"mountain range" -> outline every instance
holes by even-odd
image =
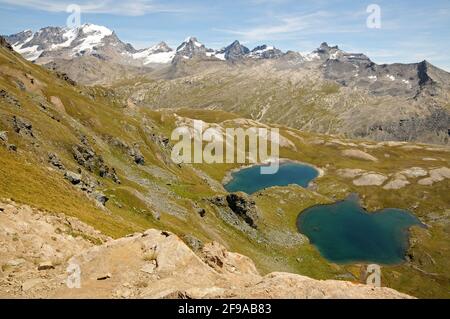
[[[448,145],[450,134],[450,74],[426,61],[409,64],[375,64],[366,54],[345,52],[337,46],[331,46],[324,42],[316,50],[307,54],[291,51],[284,52],[272,46],[261,45],[251,50],[237,41],[219,50],[208,48],[195,37],[189,37],[174,50],[164,42],[139,50],[119,39],[115,33],[106,27],[88,24],[75,29],[48,27],[35,32],[29,30],[4,37],[8,43],[28,60],[66,74],[78,83],[88,85],[104,85],[115,88],[124,105],[133,104],[157,109],[179,107],[217,109],[233,112],[255,120],[286,125],[304,130],[322,133],[343,135],[350,138],[367,138],[377,140],[415,141]]]
[[[50,60],[59,58],[68,59],[84,56],[93,56],[107,60],[113,60],[119,63],[135,65],[167,64],[178,59],[207,58],[230,61],[248,58],[257,59],[269,59],[281,57],[286,54],[272,46],[262,45],[250,50],[236,41],[226,47],[219,50],[214,50],[206,47],[194,37],[189,37],[174,50],[164,42],[160,43],[148,48],[137,50],[130,44],[122,42],[113,31],[105,27],[91,24],[85,24],[77,28],[45,27],[36,32],[29,30],[4,37],[13,47],[16,51],[20,53],[28,60],[43,64]],[[313,58],[319,58],[319,55],[306,55],[304,59]]]

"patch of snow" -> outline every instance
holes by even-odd
[[[312,61],[316,60],[320,60],[320,58],[319,54],[315,52],[316,53],[300,53],[300,54],[304,59],[304,60],[309,62]]]
[[[42,50],[38,50],[39,45],[35,45],[35,46],[25,48],[16,50],[19,53],[23,56],[26,60],[33,61],[37,60],[43,52]]]
[[[162,52],[153,54],[148,56],[144,61],[144,65],[154,63],[159,64],[163,64],[170,63],[173,59],[175,55],[175,52],[171,51],[172,52]]]
[[[332,60],[337,60],[339,55],[339,52],[334,52],[336,53],[331,54],[329,59]]]
[[[106,37],[111,35],[114,33],[106,27],[90,24],[86,24],[80,27],[80,28],[83,33],[86,37],[84,39],[81,44],[74,48],[74,54],[79,53],[83,51],[92,50],[96,46],[102,44],[102,40]]]
[[[377,80],[377,76],[368,76],[368,79],[373,80],[377,81],[375,80]]]
[[[390,75],[386,75],[386,77],[392,81],[395,81],[396,79],[394,76]]]
[[[215,54],[215,57],[219,59],[224,61],[225,59],[226,61],[225,54],[226,53],[217,53],[219,54]]]
[[[62,43],[58,44],[53,44],[50,49],[52,50],[56,50],[62,48],[69,47],[76,38],[79,32],[79,29],[77,28],[67,28],[64,34],[63,33],[63,38],[67,40],[66,41]]]
[[[206,52],[206,56],[209,57],[214,57],[220,60],[226,61],[225,54],[226,53],[211,52]]]
[[[250,53],[249,56],[249,57],[253,58],[257,58],[261,56],[264,53],[268,51],[271,51],[275,49],[273,46],[266,46],[266,48],[255,51]]]
[[[19,51],[25,44],[29,42],[34,38],[34,34],[31,35],[31,36],[21,43],[20,42],[20,41],[16,43],[13,45],[12,46],[14,50],[20,53]]]

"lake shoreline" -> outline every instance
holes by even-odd
[[[407,210],[396,208],[384,208],[372,211],[367,209],[362,206],[358,195],[354,193],[345,199],[337,201],[333,203],[315,205],[303,210],[298,214],[296,223],[298,232],[308,238],[311,245],[315,247],[318,251],[328,262],[343,265],[368,264],[373,263],[385,266],[392,266],[401,265],[407,262],[406,258],[407,253],[411,246],[411,231],[413,227],[428,228],[416,215]],[[375,218],[385,218],[391,214],[405,214],[412,218],[410,221],[399,227],[396,231],[404,233],[402,239],[397,243],[398,247],[403,247],[403,252],[401,258],[393,256],[393,262],[379,261],[370,261],[370,259],[359,258],[346,260],[340,260],[335,256],[330,258],[330,247],[324,246],[326,242],[319,240],[325,236],[323,232],[318,238],[315,229],[308,229],[307,219],[311,219],[311,215],[306,215],[315,213],[324,215],[322,209],[337,207],[352,202],[358,206],[358,212],[368,217]],[[347,207],[345,211],[338,212],[340,215],[346,213],[351,209]],[[369,256],[375,260],[379,257]],[[332,215],[323,220],[325,221],[332,217]],[[331,214],[335,215],[337,212],[330,212]],[[323,227],[327,228],[326,224],[322,224]],[[361,252],[356,251],[357,255]],[[332,241],[336,242],[337,238]],[[347,245],[350,247],[353,245]]]
[[[239,168],[232,169],[228,171],[227,172],[225,176],[222,180],[222,185],[224,186],[233,180],[233,174],[237,173],[240,171],[256,166],[268,166],[274,161],[267,161],[269,162],[251,164],[239,167]],[[288,163],[299,164],[308,166],[314,169],[318,172],[318,175],[316,179],[323,177],[325,173],[324,169],[317,167],[312,164],[284,158],[282,159],[277,160],[280,165]]]

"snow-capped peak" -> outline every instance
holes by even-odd
[[[113,31],[112,31],[106,27],[93,24],[85,24],[79,27],[79,29],[84,32],[82,33],[89,34],[95,34],[99,36],[104,37],[109,36],[113,34]]]
[[[283,52],[273,46],[261,45],[263,46],[258,46],[251,51],[249,55],[250,58],[263,59],[268,59],[275,58],[279,57],[283,55]]]

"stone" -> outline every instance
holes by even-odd
[[[187,234],[182,237],[183,241],[194,251],[200,251],[204,246],[203,242],[193,235]]]
[[[145,159],[138,147],[136,144],[134,147],[129,150],[129,154],[132,158],[133,156],[134,162],[138,165],[145,165]]]
[[[353,184],[357,186],[381,186],[388,179],[386,176],[376,173],[368,173],[355,180],[354,179]]]
[[[105,206],[109,199],[104,193],[98,191],[93,193],[93,196],[97,202],[98,202],[104,206]]]
[[[375,157],[367,153],[360,150],[350,149],[352,150],[344,150],[342,153],[343,156],[355,159],[370,161],[371,161],[375,162],[379,160]]]
[[[23,265],[26,261],[24,259],[20,258],[18,259],[14,259],[7,262],[7,265],[13,267],[17,267]]]
[[[6,143],[8,142],[8,136],[6,131],[0,131],[0,140]]]
[[[7,148],[8,148],[9,151],[16,152],[17,150],[17,146],[14,144],[9,144]]]
[[[386,190],[391,190],[400,189],[410,184],[410,183],[406,178],[405,176],[401,175],[397,175],[382,188]]]
[[[52,153],[49,153],[48,156],[48,160],[50,164],[57,168],[61,170],[64,170],[65,168],[64,166],[56,154]]]
[[[437,182],[440,182],[446,179],[450,179],[450,169],[446,167],[444,167],[440,168],[434,169],[429,172],[430,177],[419,180],[417,184],[425,186],[430,186]]]
[[[200,209],[197,209],[197,213],[200,217],[204,218],[206,215],[206,210],[202,208],[198,208]]]
[[[414,178],[423,177],[428,175],[428,172],[424,169],[420,167],[411,167],[413,168],[406,169],[400,172],[400,174],[404,175],[409,178]]]
[[[40,263],[38,267],[39,272],[40,271],[43,271],[48,270],[55,269],[55,268],[52,262],[50,261],[46,261],[41,263]]]
[[[154,274],[156,269],[156,265],[153,263],[148,263],[144,265],[140,270],[142,272],[149,274]]]
[[[70,171],[66,171],[64,176],[68,181],[74,185],[77,185],[81,183],[82,177],[81,175]]]
[[[111,278],[112,277],[111,273],[106,273],[106,274],[98,276],[97,279],[99,281],[103,281]]]

